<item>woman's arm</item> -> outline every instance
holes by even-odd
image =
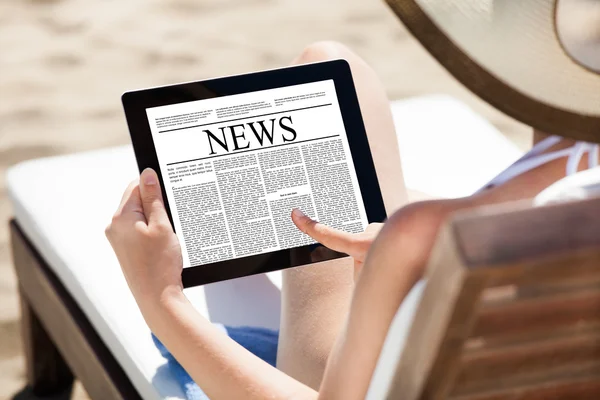
[[[151,311],[146,311],[145,316],[152,331],[164,344],[206,394],[212,399],[316,399],[318,393],[290,377],[252,354],[231,339],[202,316],[195,309],[181,293],[166,297],[162,304],[156,304]]]
[[[317,393],[256,357],[221,332],[195,310],[183,294],[181,281],[182,261],[178,240],[171,227],[163,202],[157,175],[153,170],[145,170],[141,175],[139,186],[136,182],[129,186],[111,223],[106,230],[106,234],[118,258],[129,286],[148,325],[195,381],[211,399],[316,399]]]

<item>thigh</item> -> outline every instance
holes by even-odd
[[[282,310],[279,347],[277,362],[278,368],[315,389],[319,388],[328,356],[346,315],[353,289],[353,267],[351,259],[345,258],[283,271]],[[293,63],[300,64],[342,58],[347,60],[351,68],[374,161],[386,208],[389,214],[403,205],[406,201],[406,192],[403,181],[398,148],[395,131],[388,100],[384,88],[373,70],[361,59],[344,46],[331,42],[321,42],[308,47]]]

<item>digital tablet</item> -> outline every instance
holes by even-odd
[[[349,66],[343,59],[326,62],[127,92],[121,97],[139,169],[153,168],[160,178],[166,209],[181,246],[184,266],[182,276],[184,286],[188,287],[308,264],[345,256],[325,249],[295,227],[291,219],[291,211],[297,207],[310,217],[335,228],[354,233],[363,232],[369,223],[384,221],[386,214]]]

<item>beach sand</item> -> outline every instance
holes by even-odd
[[[12,212],[6,196],[4,173],[8,167],[23,160],[128,143],[129,139],[120,104],[120,94],[126,90],[284,66],[310,42],[327,39],[345,43],[370,63],[380,76],[392,100],[429,93],[448,93],[464,101],[490,121],[522,148],[529,146],[530,132],[528,128],[499,113],[473,96],[445,72],[404,29],[384,2],[359,0],[245,0],[187,0],[153,1],[146,0],[87,2],[52,0],[0,1],[0,161],[0,399],[10,398],[24,387],[24,373],[18,321],[19,316],[16,283],[11,263],[7,224]],[[86,398],[85,393],[78,387],[73,398]]]

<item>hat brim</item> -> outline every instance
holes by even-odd
[[[537,129],[548,133],[591,142],[600,142],[600,117],[591,116],[572,112],[543,103],[530,97],[500,80],[471,58],[446,36],[442,31],[414,0],[385,0],[407,28],[438,62],[466,87],[478,96],[496,108],[510,116]]]

